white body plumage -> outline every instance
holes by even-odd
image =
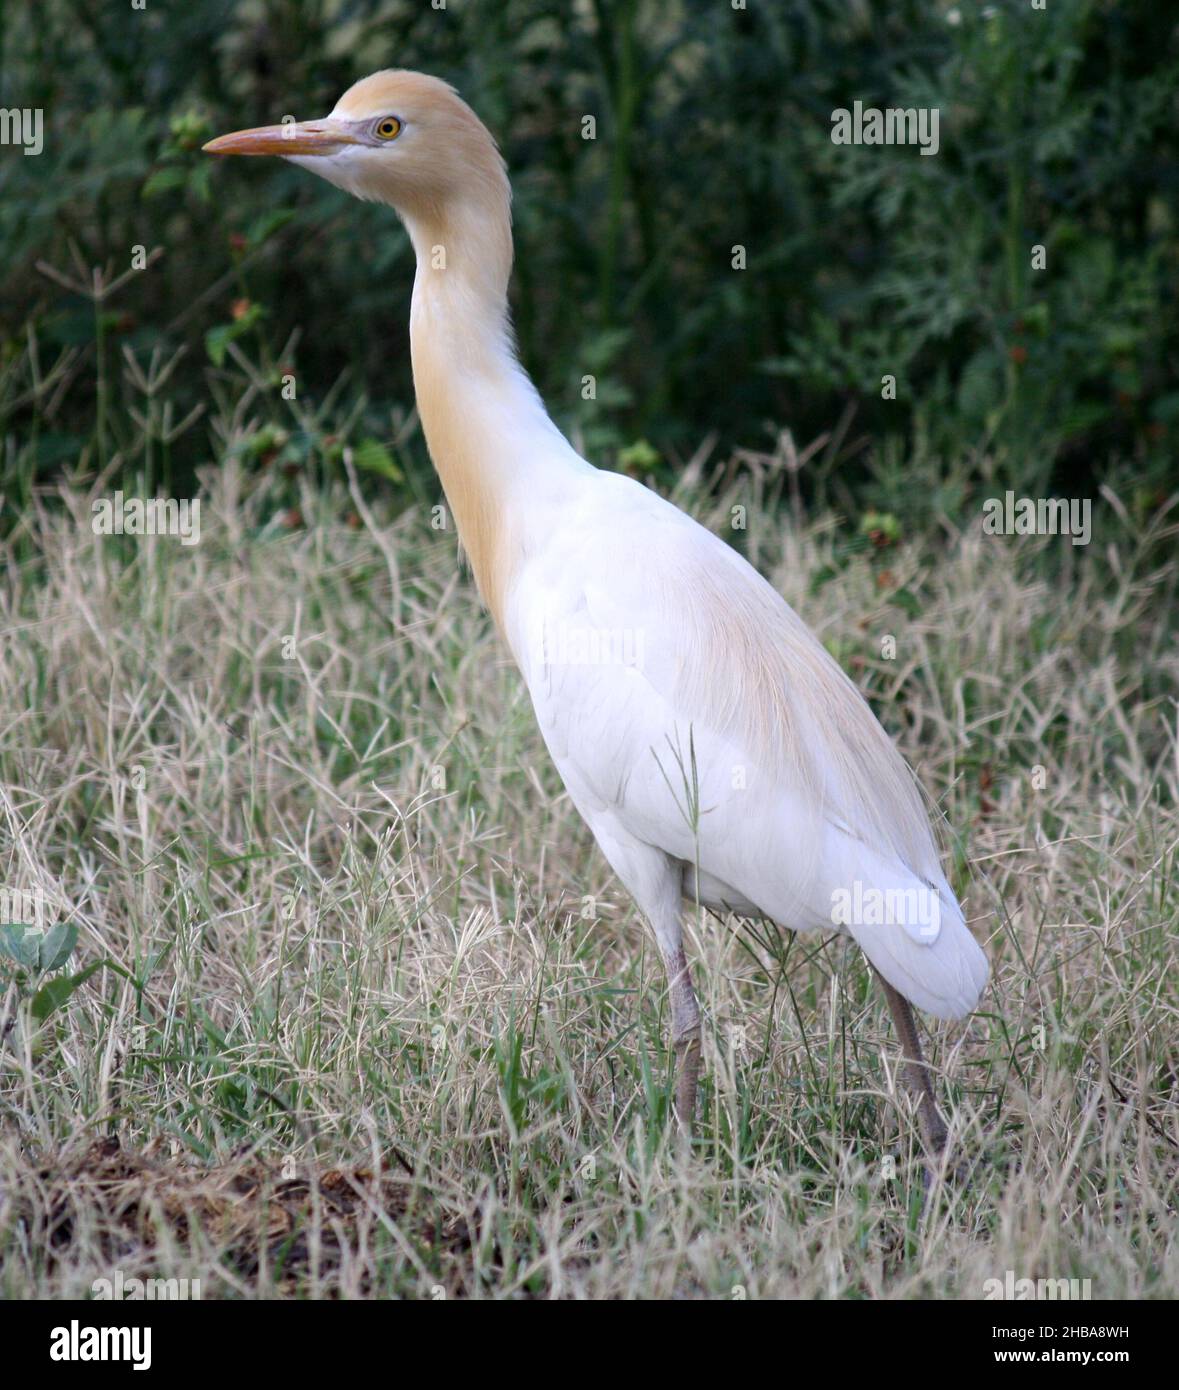
[[[848,931],[885,978],[919,1007],[941,1018],[960,1018],[974,1008],[987,978],[987,963],[943,874],[919,796],[898,754],[832,658],[764,579],[725,543],[639,483],[565,460],[567,493],[539,532],[505,599],[505,632],[528,687],[548,750],[606,858],[657,930],[681,910],[680,895],[718,910],[763,914],[787,929]],[[860,759],[849,771],[848,748]]]

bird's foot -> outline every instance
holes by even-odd
[[[925,1154],[923,1165],[923,1185],[926,1203],[937,1186],[943,1187],[961,1196],[970,1189],[983,1160],[966,1156],[956,1156],[950,1143],[946,1128],[939,1115],[937,1127],[930,1133],[923,1127]]]

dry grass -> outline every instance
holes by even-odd
[[[118,1266],[128,1276],[200,1278],[204,1295],[970,1297],[992,1276],[1090,1278],[1098,1298],[1178,1295],[1175,922],[1179,913],[1174,531],[1136,535],[1109,502],[1097,505],[1096,543],[944,536],[872,556],[839,560],[833,524],[786,530],[743,473],[719,502],[752,501],[745,547],[866,686],[953,827],[955,879],[995,970],[980,1013],[930,1036],[960,1153],[979,1159],[975,1178],[922,1204],[912,1118],[894,1086],[896,1056],[885,1009],[854,946],[703,919],[692,933],[697,983],[706,1012],[706,1074],[697,1152],[685,1160],[668,1135],[666,1017],[658,959],[555,778],[516,677],[454,563],[454,542],[419,513],[352,530],[347,496],[306,491],[301,530],[274,524],[272,495],[229,464],[208,478],[200,546],[95,538],[81,494],[49,499],[30,515],[3,598],[0,884],[49,890],[81,934],[72,969],[108,961],[39,1029],[11,968],[0,965],[0,1296],[83,1294]],[[352,1195],[344,1212],[324,1195],[343,1182]],[[882,635],[897,636],[897,659],[879,660]]]

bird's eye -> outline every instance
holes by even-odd
[[[381,119],[375,127],[375,133],[381,140],[393,140],[400,134],[402,128],[401,123],[396,117],[389,116]]]

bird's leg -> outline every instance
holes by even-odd
[[[680,934],[677,929],[674,942],[659,940],[668,979],[672,1021],[672,1040],[676,1061],[675,1110],[681,1133],[690,1138],[695,1112],[697,1088],[701,1058],[701,1033],[700,1014]]]
[[[924,1059],[917,1033],[913,1012],[909,1001],[881,977],[880,977],[906,1061],[905,1070],[908,1084],[918,1101],[921,1131],[930,1161],[936,1161],[944,1150],[947,1139],[946,1126],[937,1108],[931,1073]]]

